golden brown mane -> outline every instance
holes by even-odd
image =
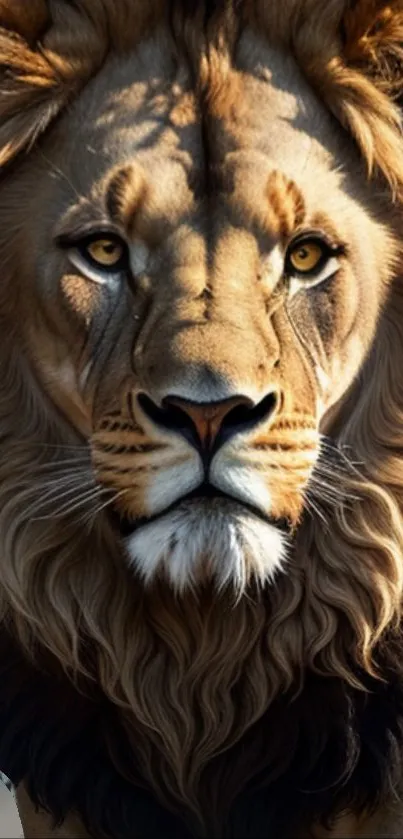
[[[396,151],[401,141],[399,110],[394,100],[400,95],[402,61],[402,11],[398,2],[376,4],[370,0],[363,0],[353,9],[343,0],[321,3],[316,0],[290,0],[269,11],[266,3],[248,1],[243,4],[243,16],[231,13],[231,4],[213,3],[210,22],[205,35],[209,50],[216,51],[219,60],[224,44],[231,43],[243,22],[249,20],[263,30],[271,44],[284,44],[291,48],[307,76],[339,120],[353,135],[367,161],[369,172],[377,165],[396,192],[403,179],[402,164]],[[11,7],[3,0],[0,11],[3,28],[0,44],[3,67],[8,69],[1,85],[7,94],[1,105],[0,161],[3,165],[22,149],[30,147],[37,137],[97,71],[110,50],[121,52],[130,49],[150,30],[172,17],[177,38],[186,40],[187,49],[193,51],[203,85],[203,40],[199,26],[205,12],[191,3],[179,2],[168,5],[156,0],[145,7],[141,2],[119,2],[118,6],[109,0],[95,10],[91,0],[83,0],[73,8],[61,2],[53,5],[51,19],[45,0],[33,0],[28,14],[24,3],[20,0]],[[36,47],[39,38],[41,45],[40,52]]]
[[[403,295],[399,270],[380,319],[372,353],[328,433],[335,440],[333,480],[338,483],[339,503],[322,502],[318,516],[307,515],[300,528],[288,573],[279,577],[270,592],[254,590],[237,603],[207,588],[178,600],[161,584],[146,592],[128,569],[122,567],[108,521],[100,517],[84,528],[72,512],[52,519],[52,498],[44,499],[40,516],[29,522],[40,486],[46,491],[44,464],[78,440],[56,412],[38,396],[38,385],[19,346],[18,304],[9,300],[8,287],[14,281],[5,246],[0,294],[0,334],[7,336],[0,349],[0,524],[3,555],[0,586],[0,616],[32,658],[43,648],[55,657],[72,680],[99,684],[104,694],[119,708],[130,739],[136,743],[140,773],[170,805],[184,801],[199,816],[202,772],[215,757],[240,740],[282,692],[300,690],[306,671],[338,678],[359,689],[360,673],[380,676],[376,657],[380,642],[400,629],[403,588]],[[376,187],[383,196],[398,198],[390,221],[399,229],[399,201],[403,193],[403,143],[398,102],[403,78],[403,13],[400,2],[383,3],[359,2],[354,12],[341,0],[290,0],[270,5],[263,1],[243,3],[244,19],[250,19],[273,43],[287,43],[319,95],[358,144]],[[52,16],[44,0],[1,1],[0,6],[1,35],[0,163],[5,167],[27,152],[101,66],[109,50],[127,51],[148,31],[169,18],[178,39],[184,39],[201,65],[200,78],[203,85],[203,52],[200,48],[197,4],[112,0],[51,3]],[[230,4],[214,4],[210,31],[216,33],[209,47],[225,60],[221,29],[235,36],[243,16],[230,14]],[[248,712],[236,704],[239,690],[248,692]],[[227,797],[237,793],[235,780]]]

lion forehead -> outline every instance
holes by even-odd
[[[251,194],[266,172],[279,168],[290,177],[297,177],[308,190],[312,181],[309,174],[316,166],[323,176],[338,165],[357,164],[349,143],[343,144],[343,132],[336,129],[327,109],[317,98],[291,56],[275,49],[248,29],[241,37],[230,66],[219,60],[204,91],[200,89],[183,54],[173,66],[168,46],[154,36],[139,46],[130,58],[114,56],[82,93],[64,119],[57,140],[59,151],[67,144],[78,152],[69,155],[71,175],[80,190],[87,190],[95,180],[98,184],[100,173],[108,174],[112,164],[133,159],[147,171],[147,176],[172,205],[176,201],[182,207],[188,189],[199,194],[206,186],[206,168],[211,171],[236,157],[248,171],[242,186]],[[83,156],[89,161],[86,166],[81,165]],[[105,166],[99,165],[104,155]]]

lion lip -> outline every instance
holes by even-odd
[[[211,500],[220,500],[230,504],[236,505],[263,521],[264,523],[275,527],[288,535],[292,529],[291,522],[286,518],[275,518],[262,512],[259,508],[245,501],[223,492],[212,485],[208,483],[203,483],[194,490],[178,499],[171,505],[165,508],[154,515],[147,517],[142,517],[136,519],[118,515],[119,522],[118,524],[121,536],[125,539],[130,537],[133,533],[141,527],[152,524],[184,504],[193,502]]]

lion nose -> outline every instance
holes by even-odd
[[[240,395],[217,402],[199,403],[172,395],[164,398],[160,409],[146,394],[141,394],[138,398],[143,411],[156,423],[180,434],[191,443],[203,454],[211,453],[236,434],[251,430],[254,426],[271,417],[277,407],[277,395],[273,390],[262,401],[256,404],[248,397]]]

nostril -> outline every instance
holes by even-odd
[[[137,398],[139,404],[144,413],[154,422],[158,424],[161,422],[161,416],[163,416],[165,412],[160,408],[145,394],[139,394]]]
[[[167,400],[163,400],[163,407],[158,406],[145,394],[138,394],[138,400],[139,404],[144,413],[156,424],[171,430],[175,430],[184,433],[193,431],[193,425],[191,419],[185,412],[175,405],[167,404]]]
[[[225,417],[221,426],[221,434],[226,438],[233,435],[250,429],[271,417],[278,407],[278,394],[273,391],[257,404],[252,406],[245,404],[239,405],[233,408]]]

